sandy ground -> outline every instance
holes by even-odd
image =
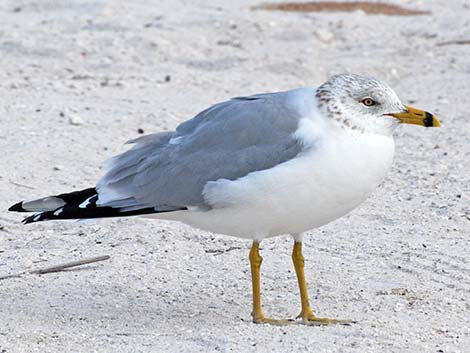
[[[431,15],[404,17],[354,13],[312,14],[250,10],[255,1],[154,0],[118,1],[94,0],[4,0],[0,2],[0,193],[0,276],[96,255],[110,254],[111,260],[77,270],[40,276],[32,275],[0,281],[0,352],[251,352],[470,352],[470,209],[470,137],[469,102],[470,82],[470,3],[466,1],[393,1],[409,8],[431,11]],[[21,215],[5,212],[15,201],[92,186],[101,173],[101,161],[122,150],[124,141],[144,133],[171,129],[208,105],[228,97],[319,84],[331,74],[347,71],[377,76],[393,86],[405,102],[433,111],[442,118],[443,128],[433,129],[405,126],[396,131],[397,153],[393,169],[375,195],[351,214],[305,237],[306,270],[314,307],[318,315],[353,319],[359,322],[349,327],[259,326],[250,323],[251,287],[247,255],[249,243],[238,239],[206,233],[182,225],[136,218],[111,220],[88,224],[58,222],[21,226]],[[263,300],[266,313],[275,317],[294,317],[299,311],[298,291],[290,258],[291,240],[287,235],[263,242]]]

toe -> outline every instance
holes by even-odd
[[[341,320],[337,319],[325,318],[317,317],[313,315],[305,317],[302,317],[302,323],[306,325],[318,326],[331,325],[350,325],[356,322],[352,320]]]
[[[286,319],[273,319],[269,318],[262,316],[264,317],[260,317],[253,319],[253,322],[257,324],[268,324],[278,326],[284,326],[292,324],[296,322],[294,320]]]

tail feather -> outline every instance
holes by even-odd
[[[158,210],[153,207],[132,208],[132,209],[105,206],[101,207],[97,205],[98,198],[98,194],[95,188],[90,188],[82,190],[66,193],[25,202],[25,201],[17,203],[9,208],[9,211],[22,212],[38,212],[26,218],[21,221],[26,224],[42,221],[53,220],[78,219],[106,218],[111,217],[121,217],[154,213],[169,212],[187,209],[185,208],[166,208],[162,210]]]

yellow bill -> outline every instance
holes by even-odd
[[[405,107],[407,110],[406,112],[389,114],[392,116],[400,120],[401,123],[412,124],[428,127],[439,127],[441,126],[440,122],[436,116],[428,112],[405,105]]]

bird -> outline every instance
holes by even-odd
[[[388,85],[372,77],[347,73],[334,75],[319,86],[309,86],[285,91],[236,97],[209,107],[170,131],[159,132],[130,140],[131,148],[107,161],[101,178],[91,188],[15,203],[8,211],[36,212],[23,220],[25,224],[53,220],[139,216],[182,222],[198,229],[251,240],[249,255],[252,287],[252,319],[254,323],[280,325],[293,322],[310,325],[349,324],[351,320],[331,319],[315,315],[310,304],[305,276],[302,243],[304,233],[340,218],[361,204],[379,185],[391,167],[395,151],[393,133],[400,124],[412,124],[428,127],[440,127],[440,120],[431,113],[405,105]],[[280,235],[291,235],[293,239],[292,259],[300,293],[301,310],[296,319],[274,319],[264,315],[261,302],[260,270],[262,262],[259,245],[263,239]]]

